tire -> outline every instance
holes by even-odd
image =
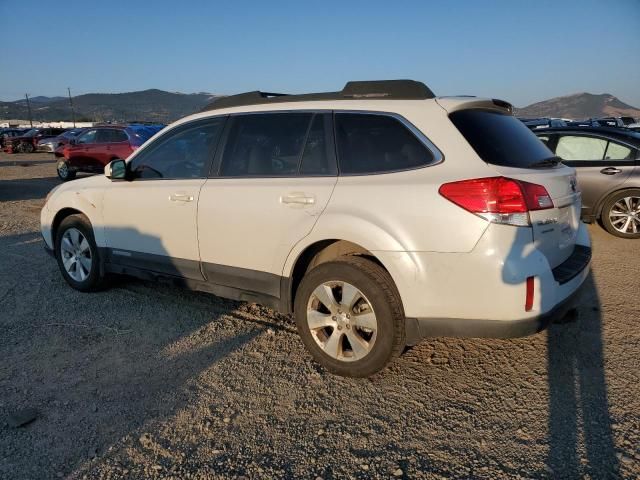
[[[92,226],[86,217],[80,214],[74,214],[63,219],[56,232],[55,245],[55,255],[62,275],[67,283],[75,289],[84,292],[96,291],[102,289],[106,284],[106,279],[100,268],[101,264],[98,249],[95,242]]]
[[[65,160],[61,159],[57,163],[56,167],[58,176],[62,181],[66,181],[73,180],[76,176],[76,172],[70,168]]]
[[[338,375],[352,377],[368,377],[382,370],[403,351],[405,344],[405,317],[399,294],[391,277],[381,266],[361,256],[343,256],[333,261],[321,264],[306,273],[297,290],[294,305],[294,315],[301,339],[315,360],[330,372]],[[348,290],[353,301],[350,306],[342,303],[345,285]],[[330,301],[335,302],[330,309],[326,304]],[[314,328],[309,323],[322,326]],[[320,301],[322,295],[326,300]]]
[[[33,144],[29,143],[24,143],[24,141],[21,145],[20,152],[23,153],[32,153],[34,152],[34,148]]]
[[[601,222],[605,229],[611,234],[621,238],[632,239],[636,239],[640,238],[640,189],[629,189],[613,193],[605,202],[601,214]]]

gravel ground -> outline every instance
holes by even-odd
[[[593,272],[575,319],[528,338],[512,340],[431,339],[408,351],[388,369],[368,380],[343,379],[326,373],[307,356],[290,319],[262,307],[224,300],[210,295],[121,278],[109,291],[92,294],[77,293],[65,284],[54,261],[45,254],[39,232],[39,211],[49,189],[58,183],[51,155],[0,155],[0,478],[317,478],[640,478],[640,310],[638,306],[640,242],[615,239],[596,225],[590,227],[595,249]],[[37,419],[25,426],[12,427],[13,411],[34,407]]]

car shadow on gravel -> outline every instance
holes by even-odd
[[[0,376],[0,406],[0,459],[0,478],[52,478],[70,473],[139,428],[171,417],[191,404],[199,375],[244,347],[267,330],[266,323],[245,321],[240,312],[236,313],[238,302],[218,302],[210,295],[136,281],[116,281],[111,290],[89,294],[74,291],[61,280],[54,261],[46,256],[37,231],[0,237],[0,246],[5,253],[0,258],[0,270],[4,273],[0,285],[7,295],[0,295],[2,337],[0,357],[12,359]],[[20,429],[11,428],[3,421],[9,413],[34,406],[38,413],[34,422]],[[29,275],[19,274],[26,263],[29,267]]]
[[[602,332],[602,318],[598,290],[591,273],[582,286],[576,309],[563,318],[555,318],[547,332],[547,359],[549,398],[547,466],[553,478],[607,478],[618,474],[619,467],[614,446],[607,394],[607,387],[604,368],[604,350]],[[539,260],[538,253],[526,253],[521,247],[530,243],[530,234],[521,228],[516,236],[502,271],[502,280],[509,285],[524,285],[527,273],[521,266],[528,261],[534,264]],[[535,283],[534,299],[544,306],[549,296],[556,303],[556,296],[548,282]]]
[[[547,463],[554,477],[571,478],[609,478],[618,476],[619,466],[614,446],[607,394],[607,385],[604,368],[604,349],[602,333],[602,318],[599,297],[594,279],[591,274],[585,281],[575,321],[568,323],[551,325],[547,335],[548,351],[549,414],[548,420],[549,444]]]
[[[0,180],[0,201],[17,201],[41,199],[45,197],[51,189],[60,184],[60,180],[56,177],[48,177],[25,179],[6,179]]]
[[[57,163],[57,159],[52,159],[50,160],[8,160],[0,161],[0,167],[16,167],[14,166],[28,167],[37,165]]]

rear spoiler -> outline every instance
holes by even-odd
[[[436,101],[448,114],[459,110],[474,109],[494,110],[504,113],[513,114],[513,105],[503,100],[471,97],[437,97]]]

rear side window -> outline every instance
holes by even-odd
[[[521,168],[528,168],[535,164],[553,156],[552,152],[541,142],[532,131],[514,116],[504,113],[475,109],[468,109],[454,112],[450,114],[450,119],[483,161],[490,164],[501,166]]]
[[[605,156],[605,160],[632,160],[634,157],[633,150],[623,145],[618,144],[610,141],[608,144]]]
[[[415,168],[427,165],[433,161],[433,156],[427,147],[419,141],[413,133],[397,119],[387,115],[348,113],[336,113],[335,120],[336,139],[338,150],[340,173],[346,175],[359,175],[390,172]]]
[[[115,129],[99,129],[97,136],[97,143],[114,143],[127,141],[128,137],[124,131]]]
[[[230,118],[231,124],[228,136],[222,157],[221,175],[234,177],[243,176],[271,177],[276,176],[296,176],[313,113],[302,113],[281,113],[238,115]]]

